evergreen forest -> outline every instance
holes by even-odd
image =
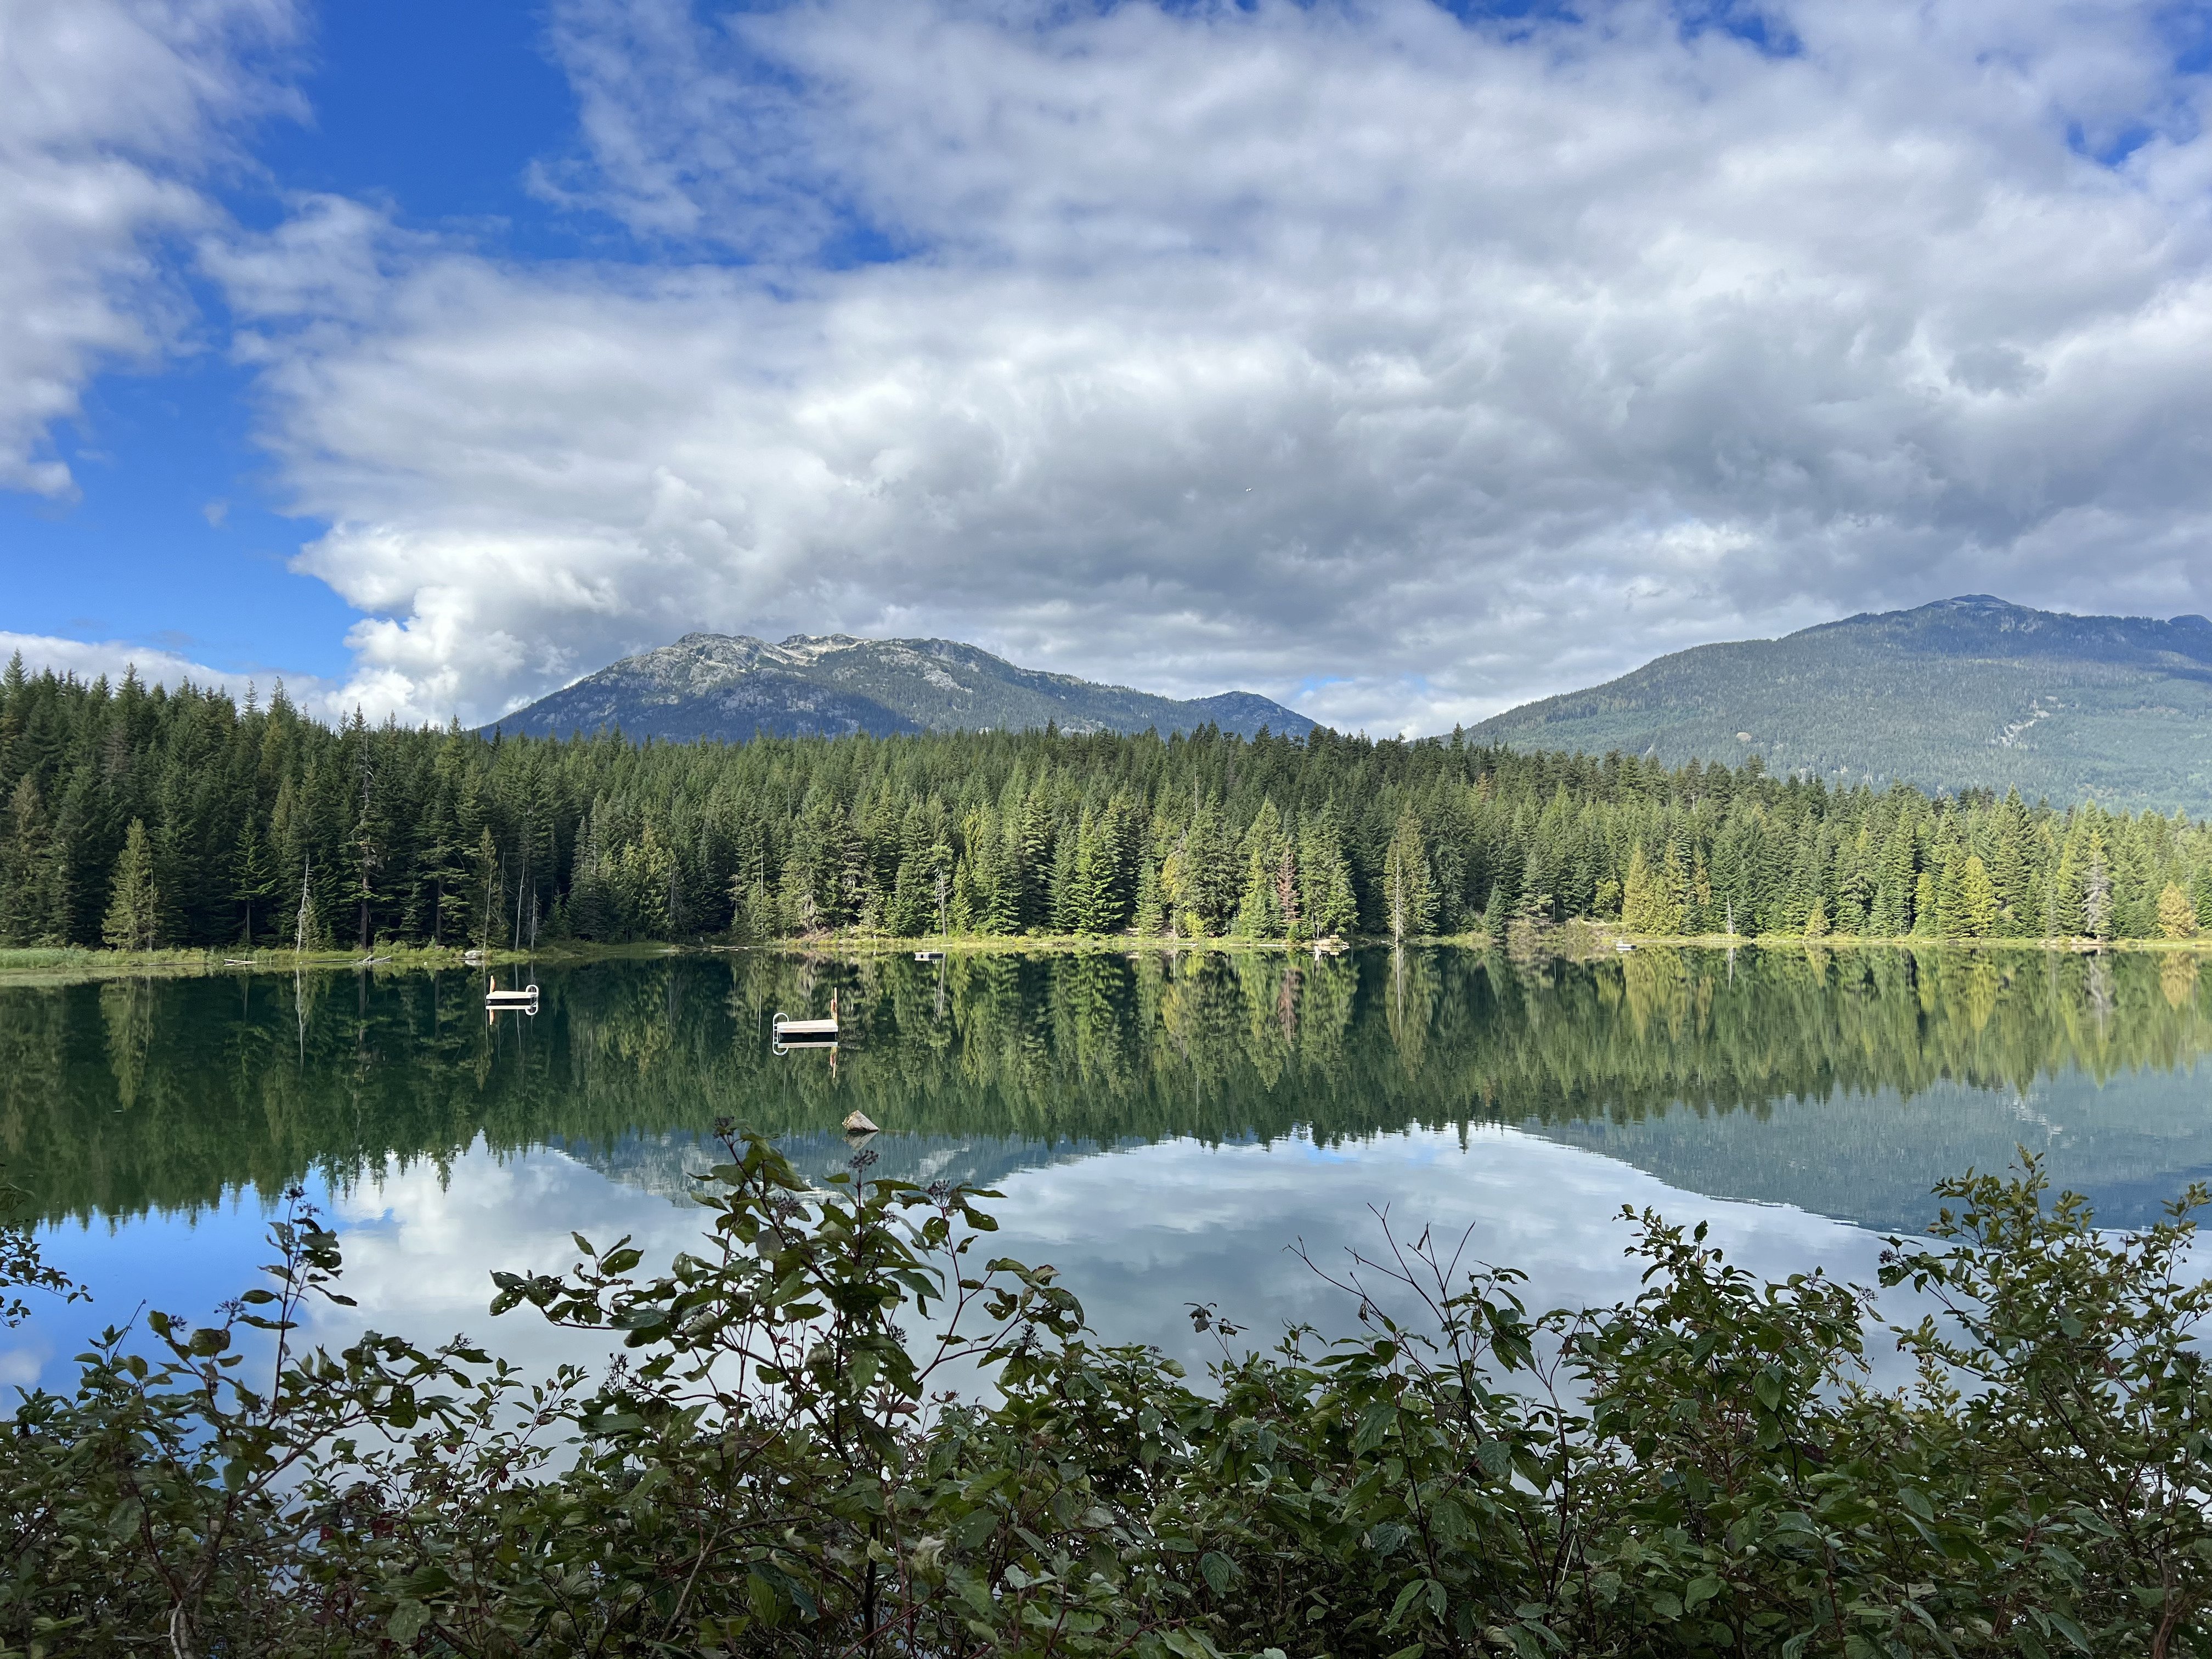
[[[1467,739],[1377,740],[1316,729],[1303,737],[970,732],[672,745],[604,736],[556,740],[312,720],[276,690],[270,698],[27,674],[17,659],[0,679],[0,945],[372,947],[384,942],[532,947],[543,940],[764,939],[823,934],[1438,937],[1598,918],[1644,935],[1762,934],[1990,939],[2190,937],[2212,923],[2212,839],[2185,816],[2024,803],[2018,796],[1846,787],[1743,765],[1516,751]]]

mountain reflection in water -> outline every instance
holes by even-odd
[[[194,1211],[313,1176],[342,1193],[366,1170],[448,1166],[480,1143],[497,1153],[554,1146],[624,1184],[681,1199],[719,1117],[769,1131],[816,1176],[844,1166],[850,1152],[836,1126],[856,1108],[880,1125],[871,1174],[993,1184],[1024,1170],[1159,1140],[1269,1144],[1300,1133],[1322,1147],[1384,1132],[1506,1125],[1626,1162],[1686,1191],[1788,1206],[1882,1230],[1919,1226],[1938,1175],[2008,1163],[2021,1143],[2047,1154],[2054,1180],[2088,1192],[2108,1222],[2136,1223],[2212,1164],[2212,1119],[2197,1075],[2212,1028],[2193,958],[1893,951],[1644,951],[1594,963],[1523,963],[1462,951],[1364,951],[1334,960],[1263,952],[842,959],[738,951],[540,969],[538,1016],[486,1024],[474,975],[362,972],[0,988],[0,1165],[49,1220]],[[822,1011],[836,991],[846,1034],[838,1054],[769,1054],[769,1016]]]

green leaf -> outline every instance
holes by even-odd
[[[1402,1587],[1395,1601],[1384,1626],[1385,1630],[1394,1628],[1399,1624],[1412,1604],[1423,1592],[1426,1581],[1417,1579]]]
[[[1227,1556],[1217,1551],[1208,1551],[1202,1556],[1199,1565],[1201,1575],[1217,1596],[1225,1595],[1236,1572],[1235,1565]]]
[[[1377,1555],[1386,1557],[1392,1553],[1411,1535],[1408,1528],[1399,1522],[1386,1522],[1378,1523],[1370,1529],[1365,1537],[1366,1545]]]
[[[1364,1413],[1353,1443],[1354,1455],[1367,1454],[1380,1446],[1396,1417],[1396,1407],[1389,1401],[1378,1401],[1370,1404]]]
[[[396,1644],[403,1647],[411,1644],[430,1620],[430,1611],[422,1602],[410,1599],[404,1599],[396,1605],[387,1622],[387,1636]]]
[[[2051,1624],[2056,1628],[2081,1652],[2090,1655],[2094,1650],[2086,1633],[2075,1620],[2055,1610],[2050,1610],[2046,1615]]]

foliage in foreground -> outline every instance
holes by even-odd
[[[300,1358],[288,1344],[308,1298],[336,1296],[337,1243],[294,1198],[272,1279],[204,1328],[152,1314],[150,1357],[113,1336],[88,1358],[76,1395],[27,1396],[0,1448],[0,1653],[1228,1656],[2115,1654],[2212,1653],[2212,1522],[2203,1501],[2207,1378],[2191,1334],[2209,1292],[2185,1275],[2194,1189],[2164,1224],[2129,1237],[2099,1233],[2078,1199],[2050,1200],[2039,1172],[1953,1180],[1932,1245],[1894,1245],[1881,1274],[1948,1311],[1894,1336],[1920,1368],[1917,1384],[1890,1395],[1856,1380],[1869,1293],[1815,1275],[1756,1283],[1694,1233],[1641,1216],[1642,1294],[1597,1313],[1528,1315],[1510,1271],[1471,1268],[1425,1232],[1346,1271],[1363,1334],[1327,1346],[1297,1330],[1268,1355],[1225,1354],[1206,1391],[1153,1351],[1099,1343],[1050,1269],[980,1259],[986,1194],[854,1181],[810,1192],[764,1139],[731,1139],[702,1250],[651,1278],[626,1242],[585,1255],[565,1277],[498,1274],[495,1312],[528,1304],[564,1327],[624,1332],[632,1356],[595,1386],[574,1371],[531,1382],[459,1341],[427,1351],[385,1335]],[[274,1382],[257,1387],[239,1350],[252,1330],[274,1334]],[[994,1376],[984,1403],[953,1400],[945,1383]]]

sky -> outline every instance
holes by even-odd
[[[1699,0],[577,0],[466,5],[401,0],[4,0],[0,34],[0,647],[63,669],[286,684],[319,712],[475,723],[687,630],[951,636],[1038,666],[1182,696],[1252,689],[1340,728],[1424,733],[1615,675],[1665,651],[1972,592],[2080,612],[2212,612],[2212,143],[2204,134],[2212,6],[2043,0],[1856,0],[1846,6]]]

